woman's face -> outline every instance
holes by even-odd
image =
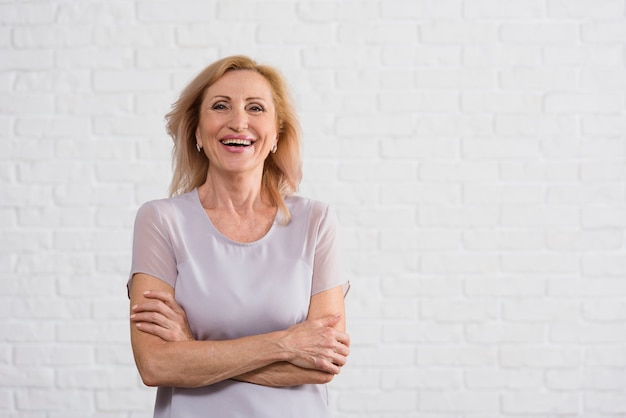
[[[245,70],[234,70],[226,73],[206,90],[200,111],[200,118],[196,134],[197,143],[202,147],[210,162],[209,170],[217,169],[234,174],[262,170],[263,164],[271,149],[277,141],[278,130],[276,114],[271,87],[264,77],[255,71]]]

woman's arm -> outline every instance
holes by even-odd
[[[173,320],[162,312],[173,310],[162,302],[154,302],[159,299],[150,296],[163,293],[173,300],[174,289],[166,283],[149,275],[139,273],[134,275],[130,294],[131,300],[131,341],[138,370],[145,384],[151,386],[200,387],[245,374],[279,362],[287,362],[296,366],[332,374],[338,373],[349,351],[347,335],[333,328],[340,318],[330,315],[296,325],[287,330],[224,341],[196,341],[187,339],[191,333],[176,335],[172,322],[181,321],[180,316]],[[162,337],[171,334],[177,341],[168,341]]]
[[[233,379],[267,386],[279,387],[284,386],[292,386],[311,383],[316,384],[321,384],[330,382],[337,373],[332,373],[299,367],[287,362],[278,362],[262,368],[257,369],[239,376],[234,377]],[[332,289],[315,294],[311,299],[307,320],[317,320],[332,315],[340,314],[338,321],[334,324],[333,328],[344,333],[346,328],[345,315],[344,295],[342,285]],[[345,345],[349,348],[349,336],[345,341]]]

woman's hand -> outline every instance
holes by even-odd
[[[320,370],[327,373],[338,374],[345,363],[350,352],[350,340],[348,334],[332,327],[341,319],[341,315],[330,315],[314,320],[307,320],[291,327],[287,331],[282,343],[290,355],[289,362],[301,368]]]
[[[159,337],[165,341],[169,342],[182,341],[190,341],[194,340],[188,324],[186,314],[182,307],[178,304],[171,293],[162,291],[148,290],[142,294],[148,301],[134,305],[131,309],[132,311],[130,318],[135,324],[139,330]]]

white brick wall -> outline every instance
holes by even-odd
[[[206,64],[223,55],[245,53],[282,68],[293,87],[305,132],[305,177],[301,193],[333,203],[341,220],[347,272],[354,285],[347,302],[354,350],[348,366],[331,386],[332,404],[338,418],[626,418],[626,0],[155,0],[2,0],[0,8],[0,418],[142,418],[150,416],[154,391],[141,386],[129,350],[125,281],[130,259],[131,225],[139,203],[167,194],[170,144],[162,119],[181,87]]]

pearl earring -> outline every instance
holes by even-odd
[[[198,143],[196,143],[196,147],[198,152],[201,152],[201,148],[202,149]]]
[[[271,149],[272,154],[273,153],[276,153],[277,151],[277,144],[275,143]]]

